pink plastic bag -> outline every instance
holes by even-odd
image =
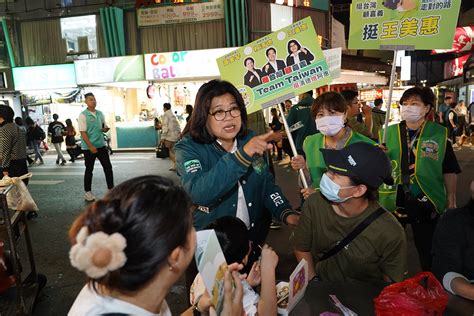
[[[401,282],[390,285],[384,288],[377,298],[374,299],[375,307],[375,312],[377,316],[390,316],[394,315],[401,316],[429,316],[442,315],[448,303],[448,295],[444,290],[440,283],[431,272],[421,272],[413,277]],[[426,279],[426,289],[420,282]]]

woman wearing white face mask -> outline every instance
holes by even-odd
[[[386,209],[393,212],[403,224],[410,223],[412,227],[415,243],[420,259],[422,270],[431,270],[431,250],[432,238],[439,216],[444,213],[446,208],[456,208],[456,174],[461,172],[451,144],[447,139],[447,129],[441,125],[426,121],[426,117],[433,106],[435,97],[431,89],[427,88],[414,87],[405,91],[400,101],[402,122],[388,127],[386,139],[387,154],[392,162],[392,175],[395,180],[395,185],[379,187],[380,202]],[[383,129],[380,133],[380,138],[383,134]]]
[[[311,183],[310,188],[300,190],[305,199],[310,195],[318,190],[322,176],[326,171],[327,167],[322,156],[320,149],[324,148],[329,149],[341,149],[352,143],[363,142],[371,144],[375,144],[375,142],[363,135],[352,131],[350,127],[345,124],[347,116],[347,104],[342,96],[336,92],[328,92],[321,95],[315,100],[311,109],[312,116],[315,118],[316,126],[320,133],[308,136],[304,141],[303,148],[307,159],[300,155],[293,157],[291,164],[294,170],[304,169],[307,180]]]

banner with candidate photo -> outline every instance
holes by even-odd
[[[397,50],[401,49],[416,50],[446,49],[451,48],[458,19],[461,1],[457,0],[353,0],[351,6],[350,20],[349,49],[380,49]]]
[[[311,18],[306,18],[246,45],[217,59],[218,66],[222,79],[230,82],[235,85],[242,95],[246,104],[248,114],[264,108],[273,106],[285,100],[293,98],[299,94],[330,83],[332,79],[326,60],[321,50],[317,36]]]

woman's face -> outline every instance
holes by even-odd
[[[211,105],[209,112],[206,125],[210,134],[216,137],[219,141],[226,142],[233,141],[240,130],[242,125],[241,116],[232,117],[230,112],[225,112],[225,118],[220,121],[216,120],[213,114],[219,111],[230,111],[231,109],[240,108],[236,101],[233,95],[227,92],[226,94],[212,98]]]
[[[414,106],[418,107],[422,109],[423,117],[430,111],[430,106],[425,104],[419,96],[412,96],[408,98],[401,104],[404,106]]]
[[[344,116],[344,122],[346,118],[346,113],[344,112],[340,112],[332,109],[322,108],[321,110],[320,108],[316,115],[316,119],[328,116]]]
[[[295,42],[291,42],[289,46],[291,52],[294,53],[298,51],[298,47],[296,43]]]
[[[254,68],[254,62],[250,59],[248,60],[247,60],[245,64],[247,69],[249,70],[253,70]]]

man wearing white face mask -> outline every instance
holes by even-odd
[[[310,279],[316,277],[325,281],[352,281],[375,282],[385,280],[400,281],[405,278],[407,267],[407,252],[405,235],[402,227],[393,216],[377,203],[377,189],[383,182],[392,183],[390,162],[381,148],[359,141],[340,150],[328,149],[321,150],[329,170],[321,177],[320,192],[311,195],[304,204],[298,225],[291,240],[298,260],[305,259],[308,263]]]
[[[400,101],[402,122],[388,127],[386,141],[387,153],[392,163],[392,175],[395,180],[395,185],[382,185],[379,190],[381,204],[388,210],[394,213],[402,224],[410,223],[413,231],[414,240],[419,256],[422,269],[427,272],[431,269],[432,253],[431,255],[433,233],[440,215],[444,214],[446,208],[456,208],[456,188],[457,174],[460,170],[451,142],[447,141],[447,132],[446,128],[426,120],[426,116],[433,106],[435,97],[431,89],[427,88],[414,87],[405,91]],[[383,129],[380,133],[380,139],[383,134]]]
[[[303,149],[306,156],[306,161],[301,154],[295,157],[291,161],[292,168],[295,170],[303,169],[306,175],[307,180],[311,187],[300,191],[305,199],[319,189],[319,184],[322,176],[327,168],[320,150],[321,148],[336,149],[340,149],[350,144],[358,142],[363,142],[375,145],[375,142],[363,135],[352,131],[345,123],[347,116],[348,106],[341,94],[334,92],[327,92],[319,96],[314,102],[311,109],[311,115],[315,120],[317,128],[320,132],[306,137],[303,144]]]

